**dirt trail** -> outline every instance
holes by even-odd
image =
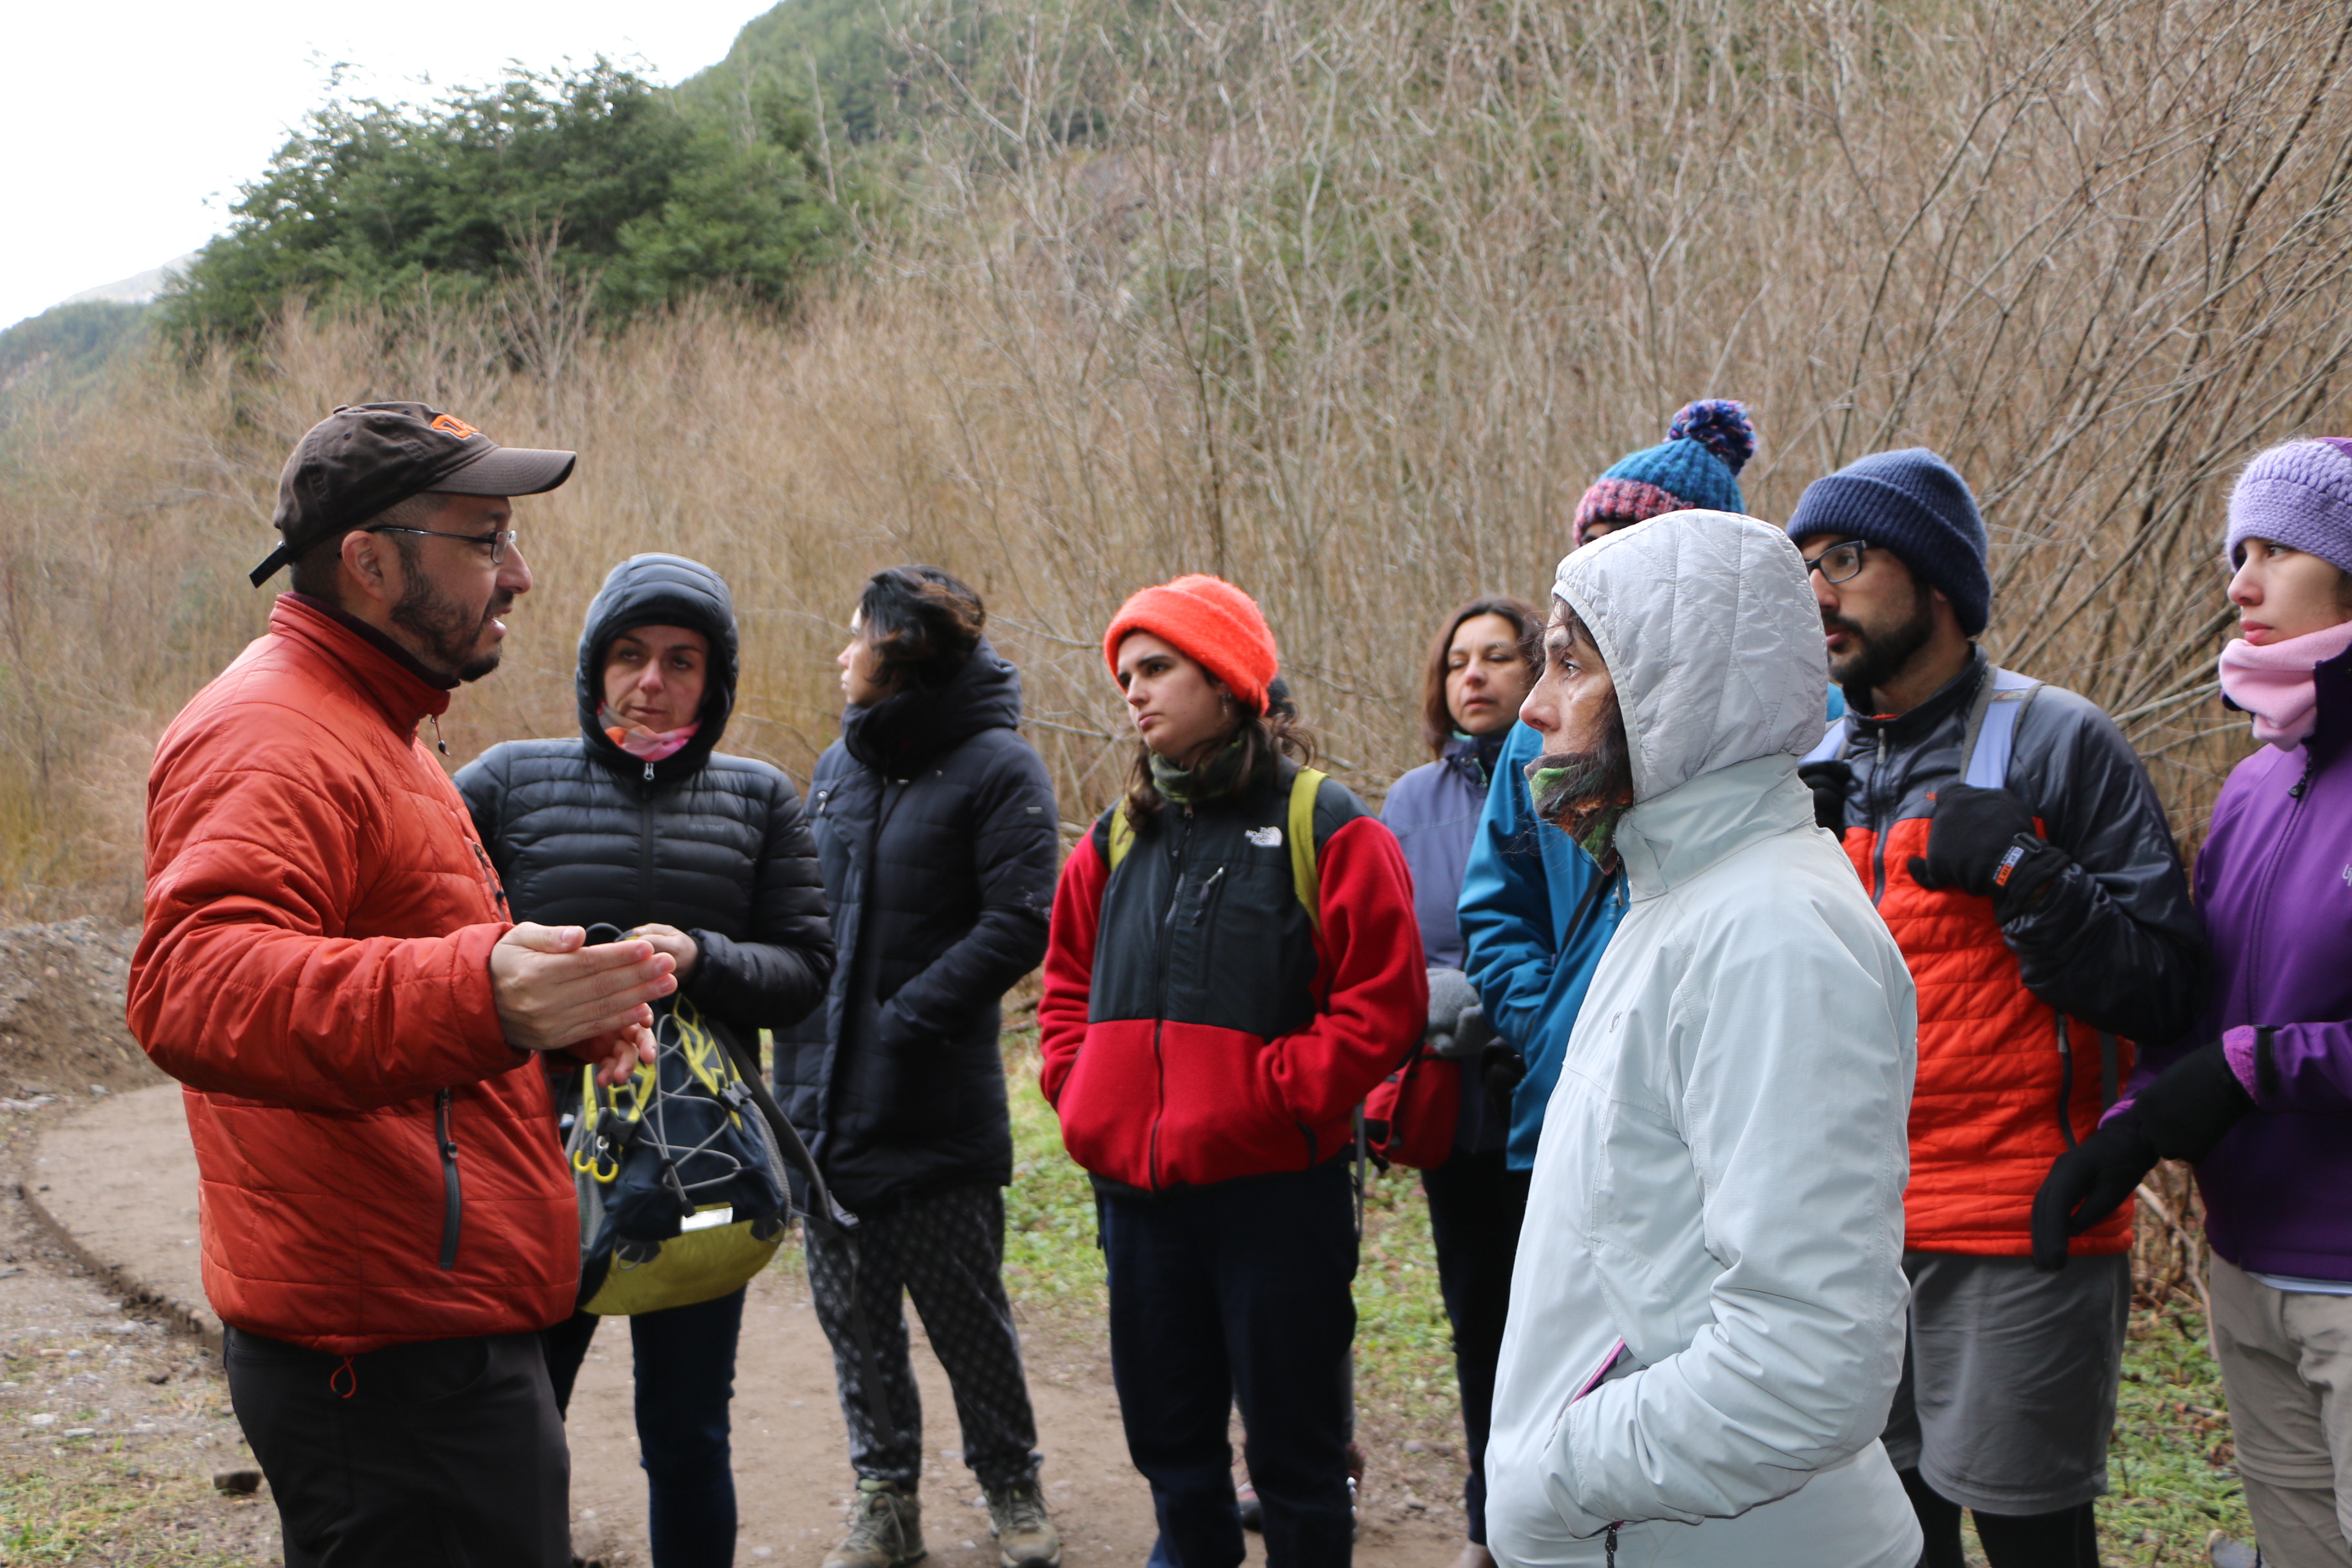
[[[277,1515],[265,1497],[231,1497],[214,1490],[214,1474],[252,1467],[213,1354],[142,1305],[123,1306],[119,1293],[81,1267],[38,1221],[12,1180],[0,1205],[0,1561],[173,1564],[174,1568],[278,1563]],[[0,1161],[26,1174],[27,1194],[40,1198],[29,1145],[55,1113],[0,1110]]]
[[[13,1114],[38,1128],[21,1155],[27,1210],[48,1217],[115,1297],[87,1296],[111,1313],[112,1300],[135,1292],[149,1318],[218,1333],[197,1283],[194,1170],[176,1085],[102,1097],[63,1116],[54,1108]],[[840,1532],[853,1486],[826,1346],[814,1319],[794,1251],[755,1282],[747,1306],[733,1411],[740,1518],[739,1562],[815,1566]],[[1148,1493],[1128,1462],[1099,1329],[1055,1323],[1024,1332],[1051,1504],[1066,1533],[1069,1568],[1142,1563],[1153,1537]],[[571,1416],[576,1550],[615,1565],[644,1562],[645,1488],[631,1417],[632,1385],[625,1321],[612,1322],[600,1333],[577,1386]],[[916,1363],[927,1425],[926,1537],[939,1568],[990,1568],[995,1560],[976,1485],[956,1455],[952,1401],[918,1326]],[[1374,1495],[1358,1559],[1369,1568],[1439,1568],[1454,1548],[1439,1521],[1382,1508]],[[109,1384],[106,1394],[76,1393],[70,1428],[88,1447],[135,1450],[159,1430],[134,1386]],[[189,1429],[203,1456],[235,1446],[235,1426],[200,1342],[150,1326],[138,1333],[202,1379],[204,1421]],[[58,1395],[45,1384],[35,1402],[57,1407]],[[70,1267],[59,1257],[47,1272],[60,1279]],[[0,1335],[11,1330],[0,1292]],[[0,1411],[23,1403],[0,1396]]]

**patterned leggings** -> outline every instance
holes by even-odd
[[[911,1297],[953,1393],[966,1461],[985,1489],[1034,1480],[1041,1462],[1016,1330],[1001,1279],[1004,1226],[1003,1191],[993,1184],[974,1184],[930,1192],[864,1216],[856,1235],[861,1254],[857,1287],[890,1418],[888,1433],[874,1432],[863,1397],[856,1338],[849,1318],[850,1271],[847,1249],[811,1226],[803,1231],[814,1306],[834,1351],[840,1401],[848,1430],[852,1465],[859,1477],[916,1487],[923,1458],[921,1415],[902,1302]]]

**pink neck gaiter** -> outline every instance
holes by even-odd
[[[2352,620],[2324,629],[2259,647],[2238,638],[2227,643],[2219,659],[2219,683],[2231,701],[2253,715],[2252,731],[2257,739],[2284,750],[2293,750],[2310,736],[2316,723],[2315,667],[2352,648]]]
[[[621,722],[609,710],[603,710],[598,716],[608,738],[627,754],[649,763],[664,760],[683,749],[698,731],[698,721],[671,731],[656,732],[639,725]]]

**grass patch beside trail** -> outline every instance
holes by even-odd
[[[107,1455],[104,1444],[84,1440],[70,1446],[77,1463],[12,1456],[0,1468],[0,1563],[78,1563],[97,1561],[123,1564],[171,1564],[177,1568],[227,1568],[253,1561],[247,1552],[220,1550],[203,1542],[204,1530],[188,1517],[203,1508],[223,1506],[202,1477],[169,1470],[157,1474],[121,1449]],[[265,1500],[229,1506],[268,1508]]]
[[[2204,1320],[2192,1310],[2175,1312],[2136,1311],[2129,1329],[2110,1465],[2111,1492],[2099,1507],[2102,1552],[2111,1563],[2147,1564],[2202,1562],[2208,1534],[2217,1528],[2243,1542],[2253,1538],[2235,1465],[2219,1370],[2208,1349]]]

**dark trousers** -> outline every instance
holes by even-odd
[[[2032,1516],[2003,1516],[1973,1510],[1979,1542],[1992,1568],[2099,1568],[2094,1502],[2084,1502],[2071,1508]],[[1961,1506],[1938,1495],[1916,1468],[1898,1473],[1922,1528],[1923,1548],[1918,1568],[1965,1568],[1967,1561],[1960,1533]]]
[[[1346,1450],[1348,1388],[1333,1369],[1344,1365],[1356,1321],[1350,1289],[1358,1258],[1346,1162],[1337,1160],[1311,1172],[1256,1178],[1150,1197],[1107,1194],[1101,1199],[1103,1243],[1107,1253],[1113,1373],[1132,1460],[1151,1486],[1160,1533],[1151,1562],[1161,1568],[1234,1568],[1244,1558],[1228,1443],[1228,1409],[1237,1404],[1245,1433],[1245,1464],[1262,1505],[1268,1568],[1345,1568],[1351,1559],[1353,1524]]]
[[[233,1405],[280,1511],[286,1568],[569,1568],[568,1451],[537,1334],[433,1340],[346,1358],[230,1329],[225,1331],[225,1359]]]
[[[1464,1495],[1469,1541],[1486,1542],[1484,1462],[1491,1422],[1494,1389],[1507,1309],[1515,1255],[1527,1205],[1531,1172],[1507,1170],[1503,1150],[1456,1153],[1442,1166],[1423,1172],[1443,1299],[1452,1330],[1468,1468]]]
[[[891,1481],[911,1489],[919,1481],[922,1462],[921,1414],[903,1303],[911,1298],[947,1378],[957,1409],[965,1461],[983,1488],[992,1490],[1035,1479],[1041,1463],[1016,1328],[1003,1283],[1003,1190],[990,1181],[955,1185],[861,1211],[855,1299],[861,1303],[892,1430],[876,1432],[863,1394],[848,1247],[816,1226],[803,1226],[813,1304],[831,1345],[854,1470],[862,1479]]]
[[[648,1478],[648,1528],[654,1568],[725,1568],[732,1563],[737,1534],[737,1498],[731,1470],[730,1403],[745,1291],[740,1289],[710,1301],[630,1317],[635,1419],[642,1467]],[[582,1311],[544,1332],[548,1367],[559,1409],[564,1411],[601,1317]]]

